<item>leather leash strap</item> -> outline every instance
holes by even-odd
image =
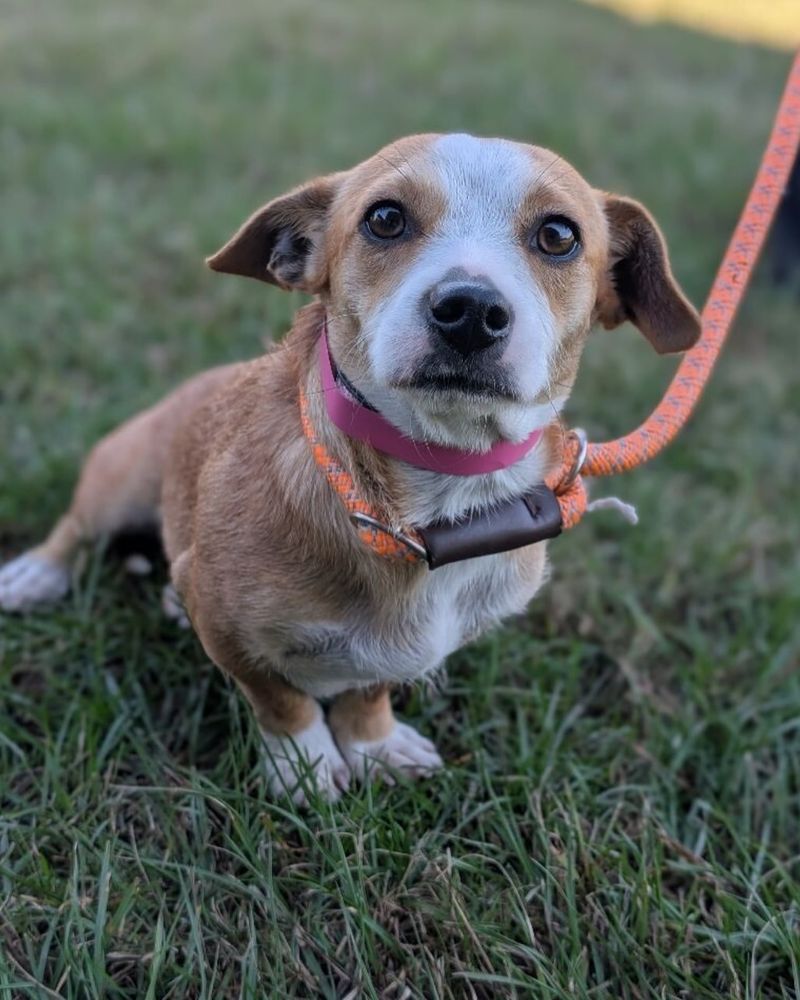
[[[653,458],[673,440],[691,415],[709,378],[748,284],[784,192],[800,141],[800,50],[795,56],[770,136],[751,190],[718,272],[702,314],[702,332],[700,340],[684,357],[663,398],[651,415],[635,430],[622,438],[588,446],[573,432],[566,436],[562,467],[546,481],[557,497],[564,529],[572,528],[580,521],[587,508],[587,495],[582,476],[606,476],[630,470]]]

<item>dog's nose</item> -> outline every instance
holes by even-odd
[[[487,348],[497,343],[509,334],[511,323],[511,309],[498,290],[487,283],[443,282],[435,287],[430,294],[428,309],[430,327],[452,347],[464,356]]]

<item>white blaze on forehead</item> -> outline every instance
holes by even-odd
[[[420,264],[463,269],[473,277],[484,276],[491,279],[512,305],[530,307],[533,298],[541,309],[547,309],[547,303],[541,290],[534,284],[526,256],[528,249],[520,245],[517,230],[520,207],[541,172],[532,155],[515,143],[498,139],[480,139],[461,134],[444,136],[436,140],[431,150],[432,165],[439,185],[445,197],[446,207]]]
[[[436,140],[431,151],[435,168],[447,200],[446,214],[441,226],[454,235],[469,236],[478,235],[484,238],[510,234],[521,202],[534,180],[536,165],[532,156],[510,141],[498,139],[480,139],[465,134],[446,135]]]

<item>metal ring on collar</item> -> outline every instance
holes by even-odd
[[[353,512],[350,516],[351,521],[377,529],[390,536],[405,545],[417,555],[426,560],[428,554],[426,548],[404,533],[393,529],[391,527],[368,515],[360,512]]]
[[[568,436],[577,440],[579,445],[576,457],[569,471],[559,484],[558,488],[558,492],[563,492],[571,485],[580,474],[588,453],[588,437],[586,431],[581,428],[575,428],[570,431]]]

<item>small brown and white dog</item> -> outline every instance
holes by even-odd
[[[630,319],[660,353],[685,350],[699,337],[699,317],[675,283],[659,228],[641,204],[593,189],[568,163],[541,147],[464,135],[417,135],[397,141],[353,169],[311,181],[259,209],[209,262],[212,268],[315,294],[282,343],[261,358],[202,373],[101,440],[85,463],[71,506],[44,543],[0,570],[0,608],[24,612],[67,593],[75,551],[84,543],[148,522],[160,525],[174,588],[164,605],[188,616],[210,658],[240,686],[263,734],[269,788],[305,802],[310,775],[321,793],[335,799],[352,778],[428,775],[443,763],[431,742],[393,716],[389,687],[431,675],[449,654],[527,604],[545,578],[545,543],[521,544],[509,522],[559,459],[559,413],[574,383],[580,354],[593,321],[609,328]],[[490,525],[477,545],[448,542],[448,527]],[[427,549],[447,549],[438,569]]]

